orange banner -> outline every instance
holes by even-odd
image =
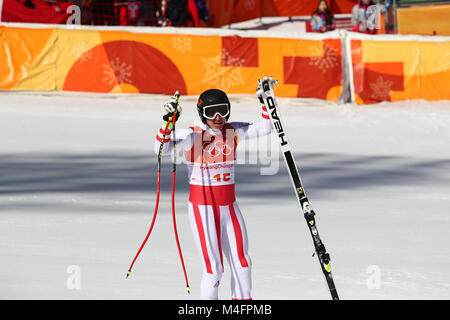
[[[341,39],[316,40],[252,37],[180,34],[156,34],[97,30],[37,29],[0,27],[0,37],[6,40],[0,48],[0,60],[7,62],[0,65],[0,89],[15,90],[55,90],[95,92],[132,92],[173,94],[177,89],[182,94],[198,94],[211,87],[219,88],[229,93],[245,93],[254,94],[257,79],[270,74],[280,81],[276,94],[286,97],[311,97],[336,101],[342,91],[342,72]]]
[[[401,34],[437,35],[450,35],[450,5],[434,5],[430,6],[416,6],[408,8],[397,8],[397,15],[398,33]]]
[[[255,33],[236,33],[223,31],[222,35],[192,34],[142,33],[94,28],[75,30],[64,28],[21,28],[0,26],[0,90],[51,90],[97,92],[155,93],[170,94],[177,90],[184,94],[196,95],[210,88],[220,88],[228,93],[254,94],[257,79],[269,74],[279,80],[277,95],[281,97],[297,97],[314,98],[336,101],[351,93],[352,101],[362,104],[413,99],[441,100],[450,98],[450,38],[436,37],[366,36],[333,32],[326,35],[310,35],[308,39],[263,37]],[[341,48],[341,36],[355,38],[348,42],[350,47]],[[127,29],[132,30],[150,30],[146,29]]]
[[[359,104],[375,103],[383,101],[397,101],[411,99],[442,100],[450,99],[450,92],[448,84],[450,80],[450,41],[424,41],[393,41],[371,40],[351,40],[351,49],[352,57],[355,101]]]
[[[55,29],[51,28],[46,29],[10,28],[0,26],[0,58],[0,90],[38,90],[47,91],[55,89],[55,66],[57,54],[56,39]]]

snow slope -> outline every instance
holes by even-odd
[[[180,163],[177,179],[177,206],[179,234],[192,290],[190,296],[186,294],[171,223],[170,202],[171,161],[163,160],[161,204],[156,226],[129,279],[124,279],[127,269],[147,231],[153,214],[156,182],[156,157],[153,152],[153,140],[161,121],[161,107],[167,97],[160,95],[39,94],[2,93],[0,97],[0,293],[0,299],[197,299],[201,270],[200,259],[194,246],[187,217],[187,184],[185,167]],[[412,101],[365,106],[339,105],[322,101],[284,98],[278,100],[307,193],[316,212],[319,232],[331,255],[336,285],[342,299],[450,299],[450,277],[446,269],[450,262],[450,102]],[[262,139],[259,150],[247,144],[241,144],[237,172],[237,199],[246,220],[253,263],[254,299],[330,299],[316,258],[312,258],[313,245],[273,137],[273,145]],[[256,121],[260,114],[257,100],[252,96],[232,95],[232,121]],[[181,100],[183,111],[178,127],[185,127],[198,121],[195,109],[196,96],[183,96]],[[230,299],[229,269],[227,265],[219,294],[222,299]],[[80,289],[70,289],[73,278],[71,266],[80,269]]]

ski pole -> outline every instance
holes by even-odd
[[[147,241],[153,229],[155,223],[159,205],[160,191],[160,182],[161,160],[163,147],[165,138],[169,125],[171,121],[174,116],[170,117],[166,124],[163,132],[160,146],[158,154],[157,169],[157,187],[156,202],[153,217],[150,228],[145,238],[133,260],[130,266],[126,275],[127,279],[131,274],[132,269],[136,261]],[[176,100],[177,105],[178,103],[179,95],[177,90],[175,94]]]
[[[174,113],[173,120],[173,135],[174,157],[173,163],[172,184],[172,211],[173,223],[175,238],[181,263],[184,274],[186,285],[186,289],[189,295],[190,293],[190,288],[189,284],[186,270],[183,257],[179,240],[178,235],[176,222],[175,209],[175,192],[176,170],[176,157],[177,153],[176,148],[176,130],[175,125],[178,109],[176,109]]]

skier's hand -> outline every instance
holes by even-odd
[[[263,81],[267,81],[269,78],[266,76],[264,76],[263,80],[258,80],[258,86],[256,91],[256,95],[260,102],[262,106],[263,104],[264,106],[264,101],[262,96],[264,91],[262,85]]]
[[[174,96],[169,99],[170,100],[166,102],[163,107],[163,119],[164,121],[168,121],[170,120],[168,119],[173,117],[175,111],[177,111],[176,114],[176,121],[178,120],[181,114],[182,110],[181,106],[179,104],[178,100],[179,96],[177,91]]]
[[[264,106],[264,101],[262,97],[263,92],[262,88],[258,85],[258,87],[256,91],[256,95],[258,99],[262,106],[263,104]]]
[[[256,95],[261,103],[262,104],[264,104],[263,99],[262,97],[264,93],[263,84],[264,82],[268,82],[270,83],[272,87],[276,84],[278,83],[278,81],[273,79],[273,77],[270,77],[264,76],[263,80],[258,80],[258,87],[256,91]]]

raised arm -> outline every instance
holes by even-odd
[[[256,94],[260,103],[261,111],[261,116],[260,120],[254,123],[238,122],[234,122],[230,124],[235,128],[235,129],[239,139],[250,139],[267,135],[271,133],[272,127],[267,107],[265,106],[261,96],[262,92],[262,88],[257,88]]]
[[[164,138],[164,142],[162,150],[161,155],[164,156],[170,155],[173,151],[174,144],[173,141],[173,123],[171,122],[167,125],[168,121],[172,118],[176,109],[177,109],[176,118],[175,120],[178,121],[182,111],[181,107],[178,103],[175,96],[172,96],[169,101],[164,104],[163,109],[163,123],[156,136],[154,144],[154,151],[157,155],[160,151],[161,143]],[[180,129],[176,128],[176,142],[178,150],[186,150],[191,148],[193,141],[193,131],[190,129]],[[167,130],[164,135],[164,130],[167,126]]]

